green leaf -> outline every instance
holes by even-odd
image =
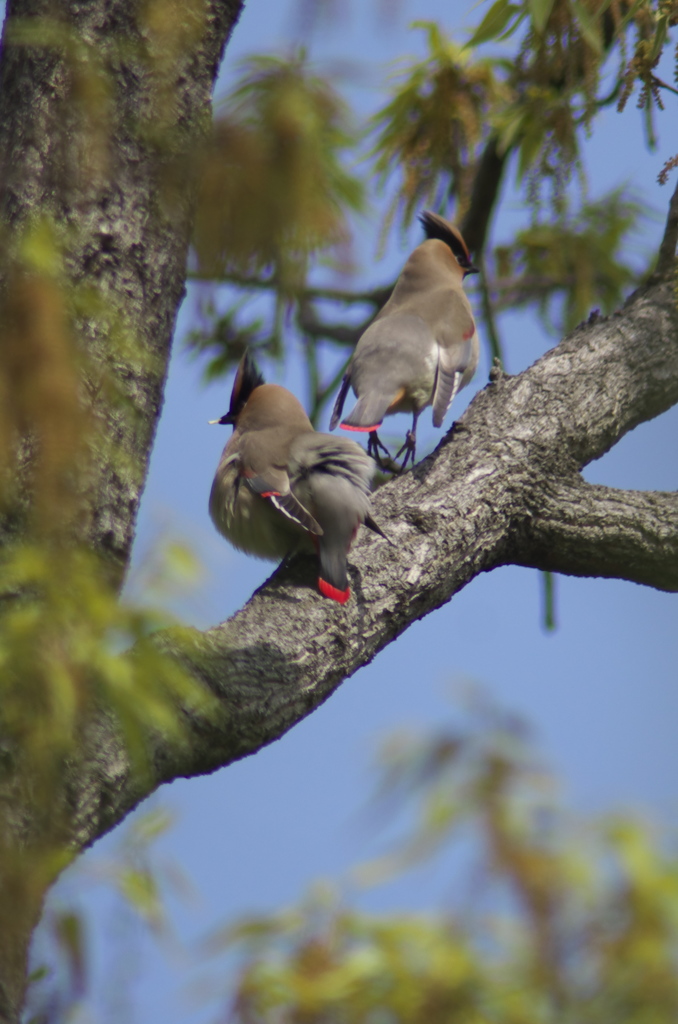
[[[602,37],[599,24],[591,15],[579,0],[571,0],[571,5],[576,17],[579,28],[584,39],[591,49],[600,57],[603,52]]]
[[[541,36],[550,16],[555,0],[529,0],[529,5],[532,22],[534,28]]]
[[[497,38],[496,42],[502,42],[509,38],[520,26],[527,16],[525,10],[523,9],[515,21],[501,34]],[[499,66],[500,61],[496,60],[494,65]],[[511,64],[511,61],[506,63]]]
[[[653,63],[658,58],[663,48],[667,38],[668,32],[668,15],[662,15],[658,20],[653,46],[650,59]]]
[[[71,974],[73,987],[78,992],[84,991],[86,982],[87,961],[87,948],[84,931],[84,922],[77,913],[67,910],[58,915],[54,923],[54,930],[59,943],[66,957]]]
[[[521,107],[516,106],[511,117],[506,119],[502,126],[499,139],[499,151],[502,155],[507,153],[508,151],[518,140],[525,127],[525,114]]]
[[[633,18],[637,12],[648,0],[634,0],[634,1],[631,7],[623,16],[619,25],[618,34],[626,27]]]
[[[519,7],[508,0],[496,0],[487,13],[467,43],[468,48],[474,47],[490,40],[495,39],[503,33],[512,17],[519,11]]]

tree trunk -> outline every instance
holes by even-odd
[[[89,359],[82,392],[103,428],[98,436],[109,441],[92,452],[91,471],[80,491],[79,529],[93,549],[106,557],[114,585],[121,586],[129,558],[137,511],[160,410],[176,314],[184,292],[185,268],[193,214],[195,165],[192,157],[210,127],[212,89],[226,41],[240,13],[243,0],[153,0],[145,4],[130,0],[8,0],[0,61],[0,210],[4,227],[4,302],[8,302],[8,264],[26,228],[47,218],[63,252],[67,295],[73,296],[77,341]],[[53,871],[42,876],[44,884],[30,893],[15,884],[14,856],[39,857],[46,834],[40,816],[2,780],[3,879],[0,890],[0,1021],[17,1023],[24,994],[27,944]],[[26,494],[0,523],[0,541],[20,532],[25,525]],[[115,381],[114,393],[97,380],[106,373]],[[64,841],[73,835],[73,816],[63,834]],[[87,287],[87,302],[77,303]]]

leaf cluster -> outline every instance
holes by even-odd
[[[304,276],[308,255],[346,240],[345,213],[361,208],[363,192],[359,179],[344,167],[340,158],[355,138],[350,129],[346,107],[327,81],[311,71],[302,52],[288,60],[271,57],[255,57],[245,64],[241,78],[214,124],[210,145],[202,155],[195,246],[200,271],[211,277],[229,267],[243,271],[268,268],[283,291],[299,284]]]
[[[425,204],[456,218],[483,268],[474,305],[481,312],[492,357],[504,357],[498,314],[510,308],[532,307],[549,330],[568,330],[596,308],[609,312],[639,280],[644,268],[630,253],[628,240],[648,210],[618,190],[594,201],[586,196],[582,145],[599,112],[616,101],[621,109],[638,82],[648,143],[656,138],[651,119],[669,86],[656,78],[655,68],[677,17],[672,0],[495,0],[465,40],[449,39],[437,23],[415,22],[412,29],[425,33],[426,55],[401,64],[392,83],[390,97],[364,128],[371,147],[363,166],[389,200],[381,237],[396,220],[403,232]],[[360,152],[358,136],[345,133],[344,110],[330,83],[309,71],[302,54],[288,59],[253,60],[227,101],[222,121],[226,134],[244,132],[242,146],[219,151],[204,180],[218,183],[204,187],[197,246],[200,262],[196,277],[221,281],[219,299],[205,303],[203,326],[188,339],[192,349],[207,354],[209,376],[228,371],[248,344],[277,359],[285,354],[287,333],[302,339],[308,382],[308,407],[315,423],[342,373],[330,349],[340,348],[342,364],[388,295],[390,287],[352,290],[318,286],[307,276],[345,235],[349,215],[358,207],[357,181],[339,177],[339,168]],[[505,193],[507,172],[512,166],[525,199],[525,224],[496,246],[487,238],[491,219]],[[303,94],[305,108],[324,113],[303,118],[307,131],[288,137],[287,103]],[[326,202],[318,216],[308,169]],[[665,180],[676,162],[667,160],[662,173]],[[246,228],[238,228],[237,211],[242,210]],[[271,156],[287,149],[289,160]],[[570,187],[574,175],[581,188]]]
[[[487,125],[493,108],[508,103],[510,96],[497,73],[497,62],[490,59],[475,59],[468,49],[445,37],[439,26],[432,22],[415,22],[413,27],[423,29],[426,34],[428,53],[424,60],[405,67],[399,76],[391,99],[372,120],[374,171],[380,184],[390,184],[395,174],[402,179],[394,200],[400,206],[403,223],[408,224],[419,209],[427,205],[438,207],[445,206],[452,195],[457,199],[458,218],[468,208],[473,181],[473,167],[479,146],[487,136]]]
[[[27,225],[8,240],[4,259],[0,317],[6,328],[0,359],[0,519],[0,849],[0,901],[3,907],[3,928],[11,935],[13,924],[41,904],[43,892],[72,856],[72,809],[68,804],[66,778],[76,769],[84,737],[93,735],[103,714],[119,756],[141,774],[151,771],[149,739],[155,732],[181,736],[183,707],[205,710],[210,702],[200,685],[151,641],[150,635],[167,621],[166,615],[119,601],[117,566],[87,545],[92,507],[92,480],[96,466],[104,459],[122,474],[131,473],[130,462],[97,407],[97,397],[105,394],[117,416],[132,415],[129,398],[122,398],[120,367],[131,367],[127,349],[142,350],[124,326],[120,312],[82,288],[68,286],[64,272],[60,231],[47,219]],[[96,314],[109,329],[110,347],[104,359],[86,354],[76,343],[78,319]]]
[[[228,1019],[243,1024],[269,1024],[281,1020],[306,1024],[427,1024],[464,1022],[515,1024],[645,1024],[673,1019],[678,1009],[678,862],[675,849],[663,849],[645,826],[624,817],[574,824],[556,803],[552,785],[513,723],[493,713],[470,729],[451,729],[429,737],[392,742],[385,758],[379,799],[401,812],[409,801],[418,822],[393,856],[400,869],[449,846],[451,854],[471,835],[475,843],[474,868],[458,907],[439,914],[373,917],[347,909],[331,899],[314,899],[298,909],[271,917],[247,920],[213,938],[212,950],[238,948],[243,959]]]
[[[538,223],[517,232],[512,246],[498,246],[494,253],[497,276],[494,282],[496,307],[507,308],[535,305],[547,328],[558,336],[569,332],[597,306],[605,315],[617,308],[626,292],[638,279],[639,269],[630,240],[641,218],[648,212],[642,204],[631,199],[619,189],[595,203],[585,202],[575,216],[564,216],[552,221]]]
[[[371,822],[400,822],[400,834],[383,857],[357,870],[361,884],[384,884],[394,875],[443,859],[455,880],[443,911],[372,915],[353,909],[332,884],[315,885],[299,906],[274,914],[249,917],[217,929],[194,950],[203,994],[228,985],[228,997],[219,1018],[240,1024],[469,1024],[662,1024],[678,1013],[678,847],[638,820],[618,815],[578,821],[562,807],[554,781],[539,761],[522,722],[486,703],[477,703],[470,714],[428,735],[397,734],[383,743],[369,815]],[[90,983],[88,921],[76,898],[52,908],[41,940],[45,965],[33,977],[30,1002],[35,1021],[58,1023],[86,1006]],[[169,933],[166,898],[178,879],[153,857],[153,843],[168,827],[167,815],[155,810],[130,826],[98,874],[159,939]],[[83,889],[74,868],[72,892]]]

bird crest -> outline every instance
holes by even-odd
[[[254,390],[265,383],[264,378],[259,370],[255,361],[248,349],[241,359],[237,369],[232,390],[229,411],[216,422],[220,424],[235,424],[240,413]]]
[[[424,211],[419,218],[428,239],[437,239],[445,243],[451,250],[460,266],[467,273],[476,273],[479,271],[472,264],[468,248],[459,230],[452,224],[442,217],[432,211]]]

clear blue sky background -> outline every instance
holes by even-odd
[[[461,680],[475,680],[499,704],[529,721],[539,749],[560,780],[565,801],[580,812],[632,807],[666,822],[676,816],[678,771],[678,598],[622,582],[558,578],[557,585],[558,632],[547,636],[541,626],[541,584],[537,573],[508,567],[475,580],[447,606],[418,624],[351,679],[319,710],[271,747],[214,775],[165,787],[153,800],[172,809],[177,823],[158,845],[158,861],[178,864],[194,884],[193,897],[168,901],[176,939],[155,944],[106,890],[95,885],[120,838],[116,833],[99,843],[59,885],[55,899],[77,898],[89,915],[95,958],[95,996],[91,1010],[96,1020],[167,1024],[213,1020],[216,1003],[202,1001],[227,990],[225,975],[189,990],[186,979],[196,977],[195,942],[212,927],[251,911],[269,912],[298,901],[314,879],[339,879],[362,908],[381,910],[436,908],[449,890],[452,868],[444,862],[373,890],[359,892],[347,881],[351,867],[380,848],[360,813],[371,790],[376,745],[391,729],[434,727],[448,719]],[[206,511],[210,483],[226,433],[206,424],[226,409],[231,380],[204,388],[199,365],[187,359],[181,341],[195,314],[195,297],[190,291],[180,315],[166,400],[139,522],[136,565],[164,535],[188,539],[206,568],[199,586],[178,604],[185,619],[200,627],[232,615],[271,572],[270,566],[235,553],[213,530]],[[303,38],[321,68],[336,67],[345,93],[363,116],[383,102],[389,60],[423,50],[422,33],[407,29],[412,19],[438,18],[446,31],[457,33],[483,15],[464,0],[405,0],[401,3],[339,3],[333,21]],[[637,242],[637,260],[659,243],[669,191],[655,185],[657,172],[675,148],[675,97],[669,97],[657,154],[643,149],[640,117],[631,104],[623,117],[608,110],[586,147],[592,196],[627,182],[662,214]],[[610,454],[586,470],[586,479],[620,487],[674,490],[678,485],[678,409],[629,434]],[[222,83],[233,81],[235,63],[251,52],[279,52],[300,41],[299,0],[250,0],[226,54]],[[380,263],[375,255],[381,196],[374,199],[375,214],[357,225],[356,284],[370,287],[394,278],[409,249],[393,236]],[[509,372],[520,372],[553,343],[531,317],[511,315],[501,321]],[[520,195],[512,195],[494,226],[494,241],[502,241],[526,214]],[[474,382],[455,404],[456,416],[488,378],[486,353]],[[300,372],[292,364],[284,381],[298,390]],[[431,445],[438,440],[431,428],[419,438]]]

